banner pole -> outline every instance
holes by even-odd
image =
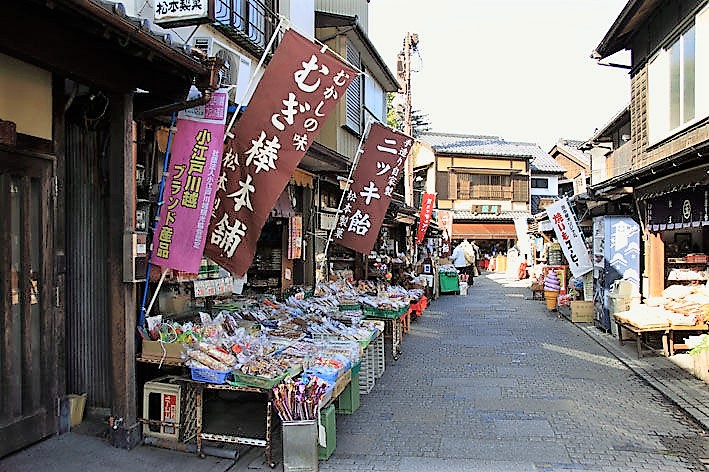
[[[371,120],[367,123],[365,132],[362,135],[348,175],[348,177],[340,199],[338,204],[336,216],[335,225],[330,229],[324,251],[324,256],[321,265],[321,277],[324,278],[324,269],[328,259],[328,252],[333,233],[338,223],[342,204],[346,195],[350,188],[353,173],[360,159],[360,157],[363,152],[362,146],[370,130],[372,121]]]
[[[238,115],[240,109],[244,101],[251,91],[255,78],[262,67],[266,57],[281,30],[285,18],[282,15],[269,42],[265,48],[263,53],[247,85],[244,96],[240,97],[240,101],[237,105],[235,110],[226,129],[225,138],[225,143],[227,138],[233,139],[234,135],[230,132]]]
[[[163,203],[163,195],[169,164],[169,160],[173,135],[173,131],[175,127],[176,113],[173,113],[171,119],[171,123],[169,131],[165,155],[163,166],[163,170],[159,188],[156,214],[152,228],[153,236],[158,224],[161,207]],[[147,297],[149,289],[149,284],[151,269],[150,259],[153,251],[149,249],[148,254],[148,262],[146,272],[146,279],[145,281],[140,313],[138,323],[138,327],[142,326],[145,320],[146,306]],[[158,293],[159,287],[156,291],[156,295]],[[165,275],[163,274],[163,279]]]
[[[145,317],[147,317],[148,316],[157,297],[159,293],[161,286],[163,283],[167,273],[169,270],[169,268],[164,268],[160,279],[154,293],[149,305],[146,310]]]

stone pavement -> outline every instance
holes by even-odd
[[[397,362],[388,357],[386,370],[370,394],[362,396],[360,408],[352,415],[337,415],[337,448],[329,460],[319,462],[320,471],[562,471],[704,471],[709,460],[709,441],[704,433],[709,423],[709,391],[706,385],[686,372],[676,360],[653,355],[637,359],[633,342],[619,347],[617,340],[589,325],[575,324],[546,310],[544,302],[532,301],[526,281],[513,281],[500,274],[490,274],[477,278],[466,296],[445,295],[431,304],[404,339],[402,355]],[[99,439],[70,433],[43,442],[0,461],[0,471],[70,471],[81,470],[112,471],[157,471],[161,470],[228,471],[266,470],[260,448],[245,449],[238,461],[210,457],[200,460],[191,455],[143,446],[130,451],[115,450]]]

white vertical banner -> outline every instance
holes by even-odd
[[[592,270],[592,262],[580,228],[577,223],[575,216],[566,199],[559,199],[545,209],[551,222],[560,245],[569,266],[572,275],[576,278],[581,276]]]

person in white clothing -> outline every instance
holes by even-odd
[[[451,254],[451,262],[462,274],[467,266],[467,262],[466,261],[462,243],[459,243],[453,250]]]

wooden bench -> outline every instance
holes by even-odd
[[[616,318],[615,321],[617,327],[618,337],[620,345],[624,344],[623,333],[623,328],[635,334],[637,346],[638,358],[642,358],[643,346],[643,339],[647,333],[660,333],[662,336],[663,352],[665,356],[673,356],[677,350],[686,350],[690,347],[683,343],[675,343],[674,337],[678,333],[701,332],[709,332],[709,327],[705,323],[690,326],[678,325],[674,325],[662,327],[642,328],[637,327]]]
[[[635,335],[637,350],[637,355],[638,359],[642,357],[643,353],[643,344],[647,345],[644,341],[644,339],[648,333],[660,333],[662,337],[663,352],[665,356],[669,356],[669,345],[668,340],[670,332],[670,326],[660,327],[640,328],[615,318],[615,322],[617,327],[618,339],[620,346],[624,344],[625,339],[623,339],[623,329],[631,332]],[[650,350],[655,351],[655,348]]]

